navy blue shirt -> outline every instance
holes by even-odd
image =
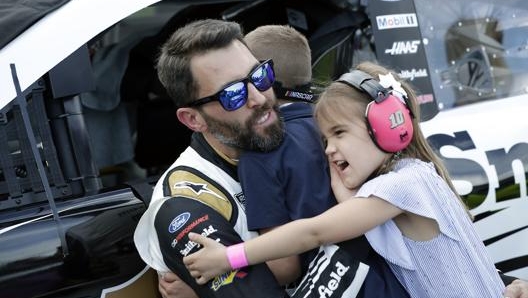
[[[327,161],[313,116],[312,104],[298,102],[280,107],[281,115],[285,121],[285,137],[280,146],[271,152],[258,152],[254,151],[243,153],[238,164],[238,174],[246,200],[246,208],[248,227],[251,231],[279,226],[297,219],[316,216],[335,205],[336,201],[331,190]]]

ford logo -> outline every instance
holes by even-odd
[[[170,224],[168,231],[171,233],[173,233],[177,231],[188,221],[190,217],[190,213],[188,212],[184,212],[186,213],[183,213],[174,218]]]

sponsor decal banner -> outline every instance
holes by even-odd
[[[427,40],[422,39],[419,20],[412,0],[389,1],[377,0],[370,0],[369,7],[373,32],[376,42],[376,54],[378,59],[382,64],[390,66],[403,79],[409,81],[416,90],[420,100],[421,118],[422,121],[431,119],[438,111],[435,100],[424,47],[427,47]]]
[[[356,297],[364,281],[369,269],[367,265],[351,258],[349,254],[342,249],[335,245],[327,245],[321,247],[317,255],[312,261],[306,274],[301,282],[291,297],[294,298],[314,297],[324,298],[332,297],[347,298]]]
[[[181,255],[185,257],[186,256],[191,252],[194,247],[198,248],[201,246],[197,243],[189,240],[185,243],[184,248],[179,251]],[[219,231],[212,225],[207,226],[209,227],[203,228],[203,229],[201,233],[202,236],[207,237]],[[174,247],[177,245],[178,241],[179,240],[175,238],[171,245]]]

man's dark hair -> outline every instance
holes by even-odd
[[[176,30],[167,41],[163,45],[157,63],[157,67],[158,77],[177,107],[183,106],[188,103],[196,99],[197,86],[191,72],[190,65],[191,58],[196,55],[202,54],[210,50],[220,49],[229,46],[233,41],[238,40],[244,44],[242,27],[238,24],[239,23],[213,19],[202,19],[190,23]]]

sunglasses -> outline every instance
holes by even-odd
[[[248,89],[247,85],[250,81],[259,91],[265,91],[272,87],[275,80],[275,76],[273,68],[273,61],[270,59],[264,61],[251,70],[249,74],[246,78],[229,83],[223,87],[220,91],[210,96],[204,97],[192,102],[187,105],[189,107],[195,107],[214,101],[219,101],[223,108],[228,111],[234,111],[246,104],[248,97]]]

